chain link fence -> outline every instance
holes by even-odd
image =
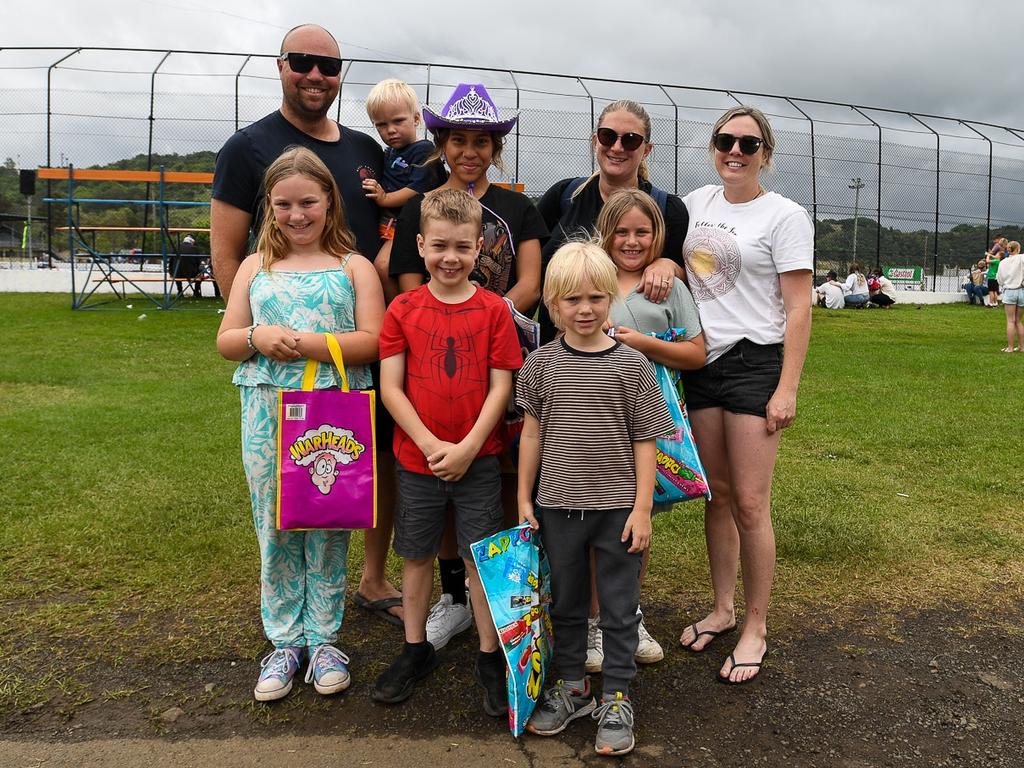
[[[457,82],[484,82],[501,111],[518,110],[521,119],[505,145],[503,170],[492,172],[492,180],[520,182],[535,199],[557,180],[593,172],[590,138],[598,113],[609,101],[627,97],[644,104],[651,115],[654,150],[649,160],[652,182],[679,195],[717,180],[707,149],[711,126],[721,111],[740,103],[757,105],[770,116],[777,136],[774,169],[764,175],[765,186],[798,201],[812,213],[815,223],[816,273],[834,269],[842,275],[853,259],[867,266],[920,267],[923,289],[958,290],[966,269],[982,255],[995,235],[1024,240],[1024,131],[986,123],[795,98],[540,73],[463,68],[438,65],[346,60],[333,116],[344,124],[376,136],[363,106],[371,85],[388,76],[409,81],[425,104],[440,108]],[[26,201],[11,180],[21,168],[69,165],[88,167],[117,163],[119,167],[212,171],[215,154],[231,133],[279,107],[280,89],[273,55],[151,50],[0,48],[0,179],[0,255],[30,257],[25,246]],[[61,249],[53,230],[66,223],[37,201],[63,192],[47,182],[37,191],[30,225],[34,251]],[[147,213],[124,209],[124,222],[148,224]],[[196,227],[206,224],[199,213],[188,221]]]

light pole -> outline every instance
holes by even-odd
[[[851,180],[852,182],[848,187],[855,191],[855,211],[854,220],[853,243],[853,252],[852,261],[856,261],[857,247],[857,237],[859,210],[859,195],[860,191],[865,185],[861,178],[858,177]]]

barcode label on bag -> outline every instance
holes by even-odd
[[[289,404],[285,406],[285,420],[305,420],[306,416],[306,404]]]

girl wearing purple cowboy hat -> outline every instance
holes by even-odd
[[[499,119],[498,110],[483,84],[460,83],[439,113],[424,105],[423,112],[425,126],[433,135],[436,150],[428,162],[444,162],[449,170],[448,181],[440,187],[466,191],[480,201],[483,211],[483,244],[471,279],[487,290],[508,298],[519,311],[531,316],[540,296],[541,272],[541,241],[549,234],[543,218],[527,196],[489,183],[486,172],[493,164],[500,169],[503,140],[519,119],[515,116]],[[439,651],[454,635],[473,624],[465,588],[465,571],[449,529],[439,557],[443,597],[431,609],[427,622],[427,639]],[[419,233],[422,194],[408,200],[397,220],[390,265],[390,276],[397,278],[400,291],[415,289],[425,281],[426,271],[415,240]],[[510,526],[517,522],[516,481],[506,474],[503,478],[503,503]]]
[[[493,164],[500,169],[504,136],[514,127],[518,117],[499,119],[494,103],[483,84],[458,84],[440,114],[424,105],[423,115],[426,128],[433,134],[436,150],[428,162],[444,162],[451,171],[443,187],[467,191],[479,200],[483,208],[483,232],[484,242],[473,278],[479,285],[501,296],[507,296],[519,311],[531,314],[540,296],[540,241],[547,236],[547,228],[537,210],[526,195],[492,185],[487,178],[487,171]],[[407,291],[425,282],[426,271],[416,246],[416,236],[419,232],[420,195],[410,200],[404,207],[396,225],[390,274],[398,278],[400,290]]]

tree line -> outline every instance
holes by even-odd
[[[857,219],[857,260],[866,266],[919,265],[931,266],[935,247],[935,229],[906,231],[890,227],[881,227],[870,217],[862,216]],[[993,237],[998,235],[1024,242],[1024,229],[1019,225],[986,228],[984,224],[961,223],[939,233],[938,265],[967,267],[978,260]],[[80,204],[77,220],[80,226],[108,226],[131,227],[156,226],[158,221],[154,207],[112,202],[108,204]],[[216,154],[210,150],[182,155],[170,154],[139,155],[93,168],[127,170],[155,170],[213,172]],[[817,254],[819,263],[830,263],[842,268],[853,259],[853,218],[843,219],[820,219],[817,223]],[[75,197],[126,200],[155,199],[158,194],[157,185],[131,182],[75,182]],[[0,170],[0,212],[24,216],[26,199],[20,194],[18,170],[13,159],[7,158]],[[103,233],[96,235],[96,249],[111,252],[132,248],[155,249],[158,242],[151,235],[144,244],[139,233]],[[209,227],[209,210],[205,207],[171,208],[167,210],[170,227]],[[165,189],[167,199],[182,201],[209,201],[210,185],[172,184]],[[63,203],[50,204],[48,215],[43,204],[36,204],[34,216],[47,216],[53,227],[65,226],[68,210]],[[35,224],[33,238],[36,243],[45,242],[45,224]],[[63,182],[51,182],[52,197],[67,194]],[[47,196],[47,182],[37,182],[36,202]],[[196,237],[202,251],[208,247],[207,235],[197,233]],[[55,235],[55,250],[66,250],[66,245]]]

